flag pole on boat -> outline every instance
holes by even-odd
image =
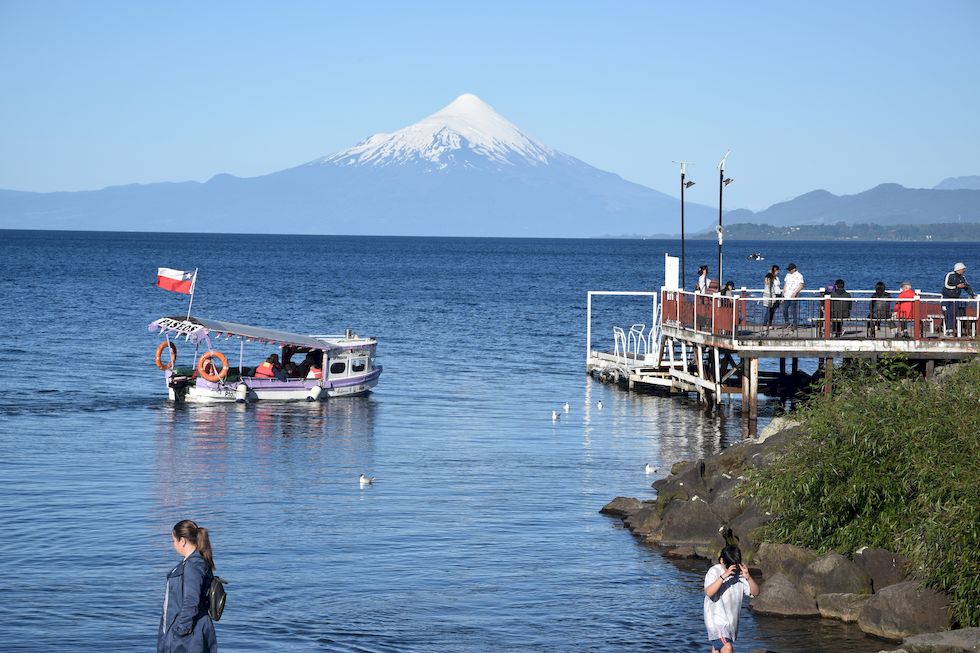
[[[191,308],[193,303],[194,293],[196,287],[196,283],[198,268],[195,268],[193,279],[191,284],[190,299],[188,307],[187,318],[189,320],[191,313]]]

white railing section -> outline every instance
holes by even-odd
[[[642,361],[651,353],[656,353],[658,359],[661,343],[659,291],[587,291],[587,361],[591,358],[594,352],[592,344],[592,305],[594,296],[646,297],[651,300],[651,327],[647,333],[646,323],[631,324],[628,333],[623,327],[613,326],[614,348],[614,357],[617,363],[627,369],[631,362]]]

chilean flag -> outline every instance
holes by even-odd
[[[155,285],[165,290],[178,293],[189,294],[193,294],[193,286],[196,279],[196,273],[167,268],[158,268],[158,277]]]

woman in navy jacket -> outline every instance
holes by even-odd
[[[212,581],[214,564],[207,529],[199,526],[189,520],[183,520],[175,525],[172,531],[172,542],[174,550],[185,559],[168,574],[157,648],[158,653],[209,653],[217,651],[217,646],[214,625],[208,614],[208,590]]]

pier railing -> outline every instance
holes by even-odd
[[[633,323],[628,330],[623,327],[613,326],[614,348],[611,362],[617,364],[625,373],[630,366],[640,361],[645,361],[651,356],[660,355],[660,325],[658,297],[661,293],[654,291],[587,291],[587,360],[601,354],[593,349],[592,334],[593,308],[593,298],[597,296],[609,296],[646,298],[650,300],[650,315],[649,330],[646,324]]]
[[[728,295],[662,290],[661,295],[661,325],[699,333],[741,340],[819,339],[841,338],[865,340],[896,339],[922,340],[926,339],[963,340],[977,338],[980,299],[944,299],[939,294],[917,291],[912,298],[898,298],[896,292],[887,297],[875,297],[872,291],[849,291],[851,297],[834,297],[820,291],[805,291],[795,298],[764,298],[762,290],[744,288]]]

